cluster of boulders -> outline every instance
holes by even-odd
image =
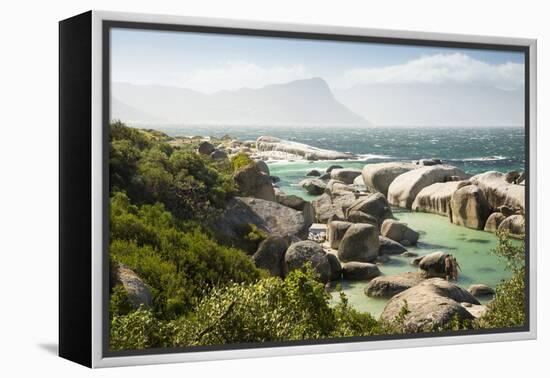
[[[487,310],[486,306],[480,304],[477,298],[488,298],[495,294],[494,290],[488,286],[483,284],[471,285],[467,291],[456,284],[443,279],[446,275],[445,266],[446,252],[434,252],[427,255],[418,257],[412,260],[412,264],[418,266],[418,271],[378,277],[370,281],[365,288],[365,295],[372,297],[389,299],[380,318],[388,322],[399,322],[405,331],[414,332],[425,331],[446,325],[452,319],[463,321],[481,317]],[[401,312],[405,306],[407,311]]]
[[[369,190],[385,194],[390,205],[417,211],[428,212],[447,216],[452,223],[474,229],[490,231],[507,230],[512,236],[524,234],[525,230],[524,210],[525,206],[525,178],[523,174],[515,171],[505,174],[494,171],[490,171],[470,177],[458,168],[444,164],[436,159],[427,161],[423,160],[416,163],[400,162],[369,164],[362,169],[363,182]]]

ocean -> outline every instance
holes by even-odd
[[[308,195],[298,184],[310,169],[325,170],[329,165],[338,164],[344,167],[362,168],[365,164],[381,162],[417,160],[423,158],[438,158],[471,174],[494,170],[504,172],[515,170],[523,171],[525,166],[525,136],[523,128],[377,128],[352,129],[266,128],[233,127],[218,128],[212,127],[196,128],[157,128],[172,136],[185,136],[196,135],[221,137],[226,134],[241,140],[253,140],[262,135],[270,135],[311,145],[316,147],[358,154],[357,160],[337,161],[274,161],[268,163],[272,175],[281,178],[277,184],[285,193],[298,195],[307,200],[313,200],[317,197]],[[457,259],[462,268],[458,283],[465,288],[472,284],[481,283],[494,287],[502,280],[511,277],[505,266],[491,251],[496,245],[496,238],[494,234],[454,225],[445,217],[433,214],[417,213],[394,208],[394,216],[422,234],[418,245],[407,249],[421,256],[436,251],[451,252]],[[347,296],[350,304],[360,311],[366,311],[377,317],[381,313],[387,300],[367,297],[364,292],[367,283],[363,281],[342,281],[338,285]],[[410,263],[410,258],[392,256],[389,262],[379,266],[382,274],[387,275],[417,270]],[[336,302],[339,294],[334,290],[332,300]]]

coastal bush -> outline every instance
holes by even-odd
[[[136,206],[131,203],[129,198],[122,192],[118,192],[111,198],[110,243],[110,255],[113,260],[124,264],[137,273],[152,289],[154,308],[163,318],[172,318],[190,310],[207,291],[216,286],[221,286],[236,282],[253,282],[261,277],[261,271],[256,269],[252,261],[240,250],[220,245],[204,232],[199,226],[180,222],[167,211],[162,204]]]
[[[226,202],[237,192],[231,176],[232,171],[229,162],[216,162],[209,157],[172,147],[164,141],[169,137],[161,134],[130,128],[119,122],[111,123],[109,168],[111,194],[123,190],[134,204],[151,204],[162,202],[171,213],[179,219],[199,219],[204,225],[221,212]]]
[[[243,153],[239,153],[237,154],[231,158],[231,163],[233,171],[236,171],[243,167],[247,166],[253,163],[254,162],[247,154]]]
[[[158,320],[151,311],[141,308],[126,315],[114,315],[110,322],[110,333],[109,343],[110,349],[114,351],[142,349],[156,347],[166,347],[170,346],[170,339],[167,335],[166,326],[164,322]]]
[[[494,299],[487,305],[488,309],[487,313],[478,321],[478,326],[482,328],[500,328],[521,327],[526,324],[526,313],[525,259],[525,244],[523,239],[519,243],[511,240],[507,232],[499,232],[497,234],[499,241],[497,246],[493,251],[493,253],[505,259],[508,268],[513,274],[512,278],[504,281],[497,285]]]

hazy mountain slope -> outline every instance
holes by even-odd
[[[335,94],[338,100],[355,112],[361,115],[368,115],[371,122],[376,125],[463,126],[502,126],[523,125],[524,120],[523,97],[523,90],[508,91],[485,86],[478,86],[467,84],[369,84],[338,91]]]
[[[282,84],[271,85],[258,89],[245,88],[235,91],[222,91],[209,95],[182,88],[114,83],[112,91],[114,97],[129,106],[170,123],[199,124],[283,125],[367,125],[368,121],[351,111],[336,100],[326,82],[319,78],[305,79]],[[116,114],[118,104],[113,103],[113,114]]]
[[[137,109],[137,108],[128,105],[113,97],[111,104],[112,109],[111,112],[111,119],[116,120],[124,120],[125,122],[132,123],[136,122],[141,123],[148,123],[163,122],[163,119],[156,117],[150,115]]]

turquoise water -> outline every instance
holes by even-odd
[[[437,251],[449,252],[455,256],[462,269],[459,273],[458,284],[467,289],[471,284],[484,283],[494,288],[501,280],[510,278],[511,274],[506,270],[504,262],[489,252],[496,246],[496,238],[494,234],[482,231],[473,230],[450,223],[448,218],[439,215],[423,213],[415,213],[407,211],[394,210],[394,215],[397,219],[406,223],[413,229],[422,234],[417,245],[413,247],[408,247],[409,251],[422,255]],[[349,282],[342,279],[341,285],[344,292],[353,306],[358,310],[369,312],[375,316],[379,316],[388,300],[367,297],[363,292],[368,283],[364,281]],[[417,267],[410,265],[411,258],[396,256],[391,256],[389,262],[380,266],[381,272],[385,275],[417,271]],[[333,292],[333,300],[337,300],[338,292]]]

